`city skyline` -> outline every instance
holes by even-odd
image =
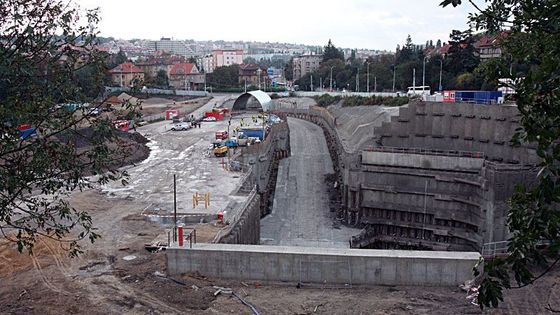
[[[373,2],[361,0],[349,1],[342,4],[334,0],[301,2],[290,0],[285,1],[284,9],[276,4],[269,9],[259,1],[252,0],[246,1],[241,4],[216,0],[202,3],[186,3],[173,0],[162,6],[154,6],[146,1],[135,1],[133,6],[130,1],[112,2],[107,0],[75,0],[77,4],[86,9],[100,8],[101,20],[99,24],[100,36],[128,39],[136,38],[156,40],[162,37],[168,37],[180,40],[213,41],[231,41],[285,43],[315,46],[324,46],[330,38],[337,47],[393,51],[397,45],[402,45],[409,33],[416,44],[422,44],[429,40],[438,40],[447,41],[452,29],[464,30],[468,27],[466,15],[475,9],[470,6],[462,6],[458,8],[440,8],[439,1],[423,0],[413,2],[402,0]],[[285,16],[284,11],[290,12],[291,16]]]

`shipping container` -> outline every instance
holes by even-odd
[[[501,102],[502,95],[502,91],[444,91],[444,102],[450,103],[453,102],[458,102],[480,104],[496,104]]]
[[[241,129],[243,133],[243,134],[249,138],[253,137],[255,138],[259,138],[262,142],[264,134],[263,128],[243,128]]]
[[[22,124],[17,127],[20,133],[20,138],[23,140],[30,138],[28,137],[33,137],[37,136],[36,128],[33,127],[29,124]]]

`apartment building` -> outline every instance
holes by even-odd
[[[294,81],[298,80],[302,77],[308,73],[310,73],[319,69],[320,64],[322,60],[322,55],[304,55],[293,58],[293,79]]]

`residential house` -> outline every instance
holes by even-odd
[[[255,64],[251,63],[249,64],[244,64],[240,65],[239,74],[239,81],[240,85],[257,86],[261,89],[267,85],[268,76],[266,68],[262,68]]]
[[[199,71],[195,64],[191,63],[180,63],[174,65],[170,68],[169,75],[169,84],[172,88],[184,90],[199,90],[203,89],[204,82],[204,78],[205,74],[199,72]]]
[[[123,63],[114,68],[109,71],[113,84],[123,87],[132,87],[138,82],[144,81],[144,73],[142,69],[138,67],[131,63]]]
[[[507,34],[505,33],[489,36],[482,36],[474,45],[475,48],[482,62],[489,59],[501,57],[502,52],[500,44],[500,40]]]
[[[142,69],[147,77],[155,78],[160,70],[164,70],[168,76],[170,70],[173,65],[186,62],[186,58],[182,56],[172,55],[158,55],[160,56],[155,56],[143,61],[137,62],[136,66]]]

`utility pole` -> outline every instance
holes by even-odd
[[[321,91],[323,89],[322,82],[322,77],[320,77],[320,86],[319,84]]]
[[[417,69],[413,68],[413,92],[415,92],[415,86],[416,88],[415,83],[416,85],[415,77],[415,73],[416,71],[415,70]]]
[[[333,81],[332,77],[333,73],[333,67],[335,66],[331,66],[330,69],[330,92],[332,92],[333,88]]]
[[[367,62],[367,86],[366,90],[368,94],[370,91],[369,73],[369,62]]]
[[[313,91],[313,77],[314,76],[310,75],[310,91]]]
[[[441,93],[442,87],[442,71],[443,59],[440,59],[440,70],[439,85],[439,90]]]
[[[423,62],[423,71],[422,88],[422,94],[424,94],[425,84],[425,75],[426,61],[427,57],[424,57]]]
[[[247,81],[245,77],[244,80],[244,92],[247,93]]]
[[[393,68],[393,80],[392,91],[395,92],[395,86],[396,70],[396,65],[394,65]]]
[[[174,193],[174,225],[173,238],[174,242],[177,242],[177,212],[176,193],[176,174],[173,175]]]
[[[377,92],[377,87],[376,76],[374,76],[374,91]]]
[[[206,78],[206,70],[204,73],[204,89],[205,93],[207,93]]]
[[[356,92],[359,92],[359,68],[357,68],[356,81]]]

